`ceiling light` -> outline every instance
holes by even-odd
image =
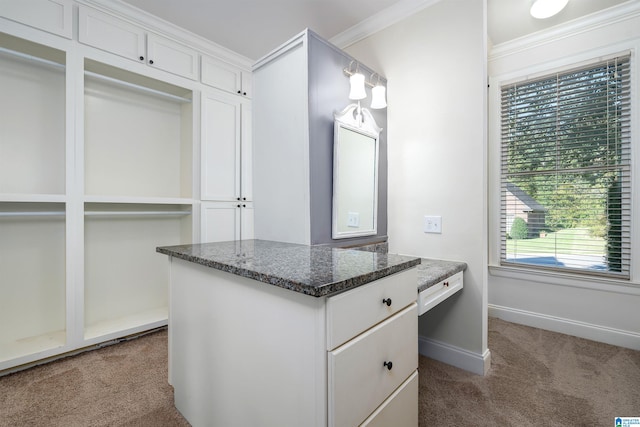
[[[543,19],[548,18],[558,13],[565,7],[569,0],[535,0],[532,5],[530,9],[530,14],[535,18],[539,19]]]

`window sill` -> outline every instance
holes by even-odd
[[[600,277],[536,270],[518,267],[493,265],[489,265],[489,274],[492,276],[520,280],[555,285],[610,292],[631,295],[640,296],[640,284],[625,280],[619,280]]]

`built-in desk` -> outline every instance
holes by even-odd
[[[438,260],[422,258],[421,263],[417,268],[418,272],[418,314],[422,315],[463,288],[463,271],[467,269],[467,264],[463,262]]]

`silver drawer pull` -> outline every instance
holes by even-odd
[[[391,306],[392,302],[391,298],[386,298],[388,299],[384,299],[383,298],[382,303],[388,305],[386,306]]]

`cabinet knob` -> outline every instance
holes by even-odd
[[[237,206],[239,209],[241,207],[239,203]]]
[[[246,197],[243,197],[243,200],[246,201]]]
[[[241,94],[241,90],[238,90],[237,93],[240,94]]]
[[[391,306],[392,302],[391,298],[386,298],[388,299],[384,299],[383,298],[382,303],[388,305],[386,306]]]
[[[140,56],[139,58],[142,62],[144,60],[144,56]]]
[[[242,92],[244,93],[242,94],[246,96],[248,94],[246,92]]]
[[[246,207],[246,204],[243,204],[242,207]]]
[[[154,64],[154,61],[153,60],[149,60],[149,64]]]
[[[392,362],[390,361],[385,361],[383,364],[383,366],[387,367],[388,370],[391,370],[392,368]]]
[[[444,282],[444,286],[448,287],[449,285],[449,283],[448,282]]]
[[[240,201],[240,197],[237,197],[237,200]]]

